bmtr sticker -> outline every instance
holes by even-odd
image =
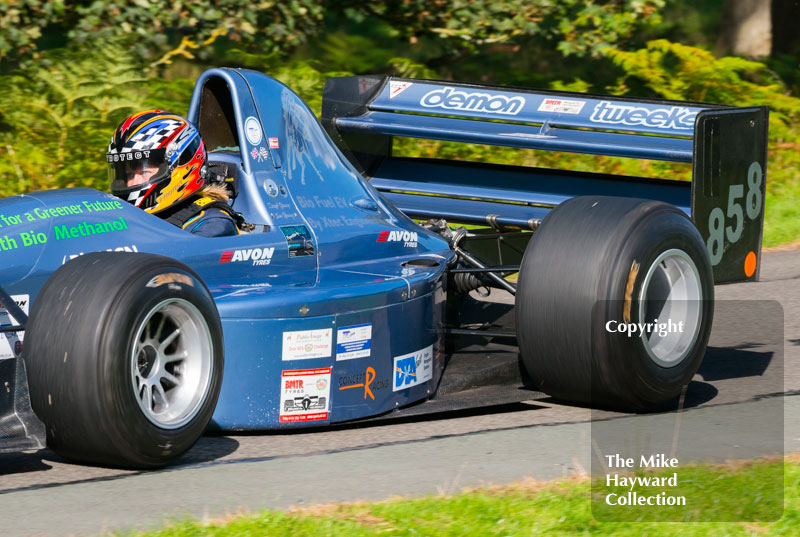
[[[279,420],[282,423],[302,422],[328,420],[329,414],[331,368],[324,368],[282,371],[281,380],[281,390]]]

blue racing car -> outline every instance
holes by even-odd
[[[334,78],[326,83],[321,123],[295,93],[272,77],[244,69],[211,69],[197,80],[188,117],[201,133],[209,151],[210,170],[231,190],[232,207],[246,222],[242,235],[212,238],[194,236],[109,194],[89,189],[69,189],[14,196],[0,202],[0,451],[35,449],[47,444],[64,457],[95,464],[150,468],[165,465],[190,448],[204,430],[239,431],[322,425],[380,415],[433,397],[452,355],[448,340],[463,335],[517,338],[521,378],[526,386],[575,403],[649,410],[675,398],[694,375],[704,354],[713,319],[713,284],[758,279],[766,174],[767,107],[742,108],[372,76]],[[693,182],[392,156],[392,144],[397,136],[558,151],[674,161],[692,163]],[[460,312],[471,293],[495,288],[515,297],[514,331],[461,323]],[[660,330],[668,320],[681,330]]]

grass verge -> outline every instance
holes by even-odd
[[[777,471],[784,470],[784,515],[776,522],[640,522],[599,522],[593,518],[590,504],[591,486],[587,477],[542,483],[530,480],[507,486],[475,489],[450,496],[435,496],[416,499],[395,499],[373,503],[324,505],[278,512],[273,511],[206,522],[187,521],[174,524],[158,531],[134,534],[140,537],[191,537],[310,536],[353,537],[378,535],[449,536],[483,537],[490,536],[602,536],[641,537],[651,536],[680,537],[721,536],[794,536],[800,534],[800,456],[790,456],[784,461],[766,460],[725,465],[705,465],[688,469],[700,493],[705,487],[706,493],[693,496],[699,508],[712,510],[721,502],[735,505],[743,490],[734,486],[718,486],[722,483],[756,486],[775,476]]]
[[[766,202],[763,243],[764,248],[774,247],[785,244],[797,242],[800,237],[800,180],[795,180],[768,184],[768,190],[765,202]]]

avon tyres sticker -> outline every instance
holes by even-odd
[[[332,344],[332,328],[302,331],[283,332],[282,361],[331,357]]]
[[[410,354],[399,356],[394,358],[394,374],[393,391],[397,391],[412,387],[423,383],[431,379],[433,375],[433,345]]]
[[[280,414],[279,419],[281,423],[304,422],[312,421],[327,420],[329,415],[331,368],[324,368],[282,371],[281,382]]]
[[[0,359],[14,358],[21,354],[24,335],[24,331],[18,332],[10,332],[0,333]],[[10,315],[5,306],[0,303],[0,327],[5,327],[17,325],[21,322]],[[11,298],[27,316],[29,313],[29,295],[12,295]]]
[[[336,360],[339,361],[365,357],[370,357],[371,345],[372,325],[368,323],[342,328],[337,330],[337,341]]]
[[[296,257],[314,255],[314,246],[312,237],[310,232],[305,225],[297,225],[293,226],[281,226],[280,228],[286,239],[289,251],[289,258]]]

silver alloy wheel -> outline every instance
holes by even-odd
[[[652,323],[656,319],[659,324],[673,322],[664,330],[642,331],[642,340],[650,358],[659,365],[667,368],[676,366],[687,357],[699,334],[702,321],[702,302],[703,290],[698,270],[694,262],[687,253],[679,249],[670,249],[661,253],[649,268],[643,283],[639,303],[639,323]]]
[[[141,410],[150,422],[163,429],[177,429],[189,423],[199,412],[208,395],[212,379],[213,349],[209,327],[203,316],[195,306],[186,300],[178,298],[161,301],[149,311],[137,330],[130,359],[134,394]]]

